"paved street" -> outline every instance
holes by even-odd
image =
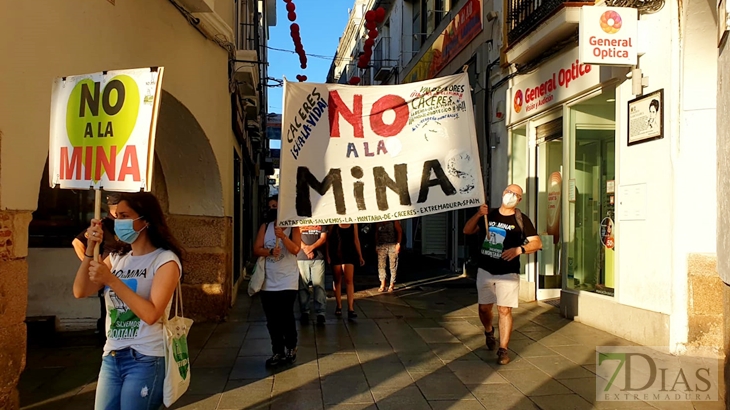
[[[595,345],[632,345],[628,341],[560,317],[557,309],[543,303],[525,303],[515,310],[515,330],[510,347],[513,361],[504,367],[496,364],[495,352],[486,351],[476,308],[476,291],[470,278],[441,277],[410,284],[393,294],[380,294],[373,288],[359,292],[356,307],[360,316],[355,323],[339,320],[333,315],[334,303],[329,299],[327,325],[300,327],[300,346],[297,364],[272,371],[265,369],[264,361],[270,354],[270,346],[260,302],[242,292],[226,323],[194,325],[190,339],[193,361],[191,389],[174,408],[189,410],[240,409],[500,409],[685,409],[723,409],[722,403],[618,403],[595,402]],[[95,380],[100,360],[100,348],[72,346],[74,341],[61,348],[29,348],[26,370],[21,381],[21,405],[26,409],[93,409]]]

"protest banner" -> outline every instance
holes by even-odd
[[[109,71],[85,75],[71,76],[55,79],[52,92],[49,156],[49,179],[51,187],[59,186],[63,189],[103,189],[109,191],[134,192],[151,189],[153,155],[157,113],[159,106],[163,68],[142,68],[138,69]]]
[[[278,220],[279,226],[297,226],[314,224],[363,223],[402,219],[477,206],[485,202],[468,74],[463,73],[420,82],[399,85],[357,86],[300,82],[285,82],[283,95],[282,138]]]
[[[61,189],[95,189],[95,218],[100,220],[101,190],[123,192],[150,191],[152,182],[156,120],[160,102],[163,67],[107,71],[90,74],[56,78],[53,83],[52,93],[49,150],[49,181],[52,188],[59,185]],[[99,248],[98,243],[94,250],[94,257],[98,258]]]

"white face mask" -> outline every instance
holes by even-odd
[[[507,208],[513,208],[517,205],[518,201],[518,200],[517,196],[513,193],[509,192],[503,195],[502,201],[503,205]]]

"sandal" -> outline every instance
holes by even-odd
[[[388,293],[390,293],[394,292],[394,284],[391,284],[389,288],[388,289]]]
[[[341,307],[337,307],[335,310],[335,315],[337,316],[341,316],[342,314],[342,309]]]
[[[385,286],[381,286],[378,290],[378,292],[385,292],[386,288],[385,290]]]

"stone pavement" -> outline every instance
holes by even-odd
[[[495,352],[485,350],[483,331],[477,315],[476,293],[472,279],[444,277],[410,284],[392,294],[379,294],[375,288],[358,292],[356,306],[360,317],[353,323],[333,316],[334,302],[329,298],[327,325],[299,327],[300,345],[297,364],[272,371],[265,368],[264,361],[270,354],[270,346],[260,302],[242,292],[226,323],[214,324],[194,324],[189,342],[193,359],[191,388],[173,408],[192,410],[237,409],[414,409],[623,409],[723,409],[723,403],[689,402],[615,403],[595,402],[595,345],[634,345],[627,341],[584,325],[561,318],[557,309],[543,303],[523,303],[515,311],[515,329],[510,346],[513,361],[504,367],[496,364]],[[26,370],[21,380],[21,404],[24,409],[93,409],[95,381],[100,361],[100,347],[71,347],[29,348]]]

